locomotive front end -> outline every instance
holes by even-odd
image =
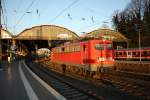
[[[91,63],[91,67],[93,67],[90,69],[95,69],[95,71],[97,71],[101,69],[102,68],[113,68],[114,64],[113,54],[112,41],[104,40],[101,40],[97,41],[93,41],[93,44],[92,42],[91,47],[94,47],[92,48],[91,49],[91,59],[94,59],[95,61],[95,63]]]

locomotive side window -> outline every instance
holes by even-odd
[[[75,52],[80,51],[80,46],[75,46],[75,51],[77,51]]]
[[[103,45],[101,44],[95,44],[95,48],[98,50],[103,50]]]
[[[65,52],[69,52],[69,48],[68,46],[65,48]]]
[[[71,52],[74,52],[74,46],[71,46]]]

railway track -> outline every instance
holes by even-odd
[[[88,80],[94,84],[95,85],[103,85],[99,83],[105,82],[103,83],[109,85],[110,85],[114,87],[115,87],[120,90],[128,93],[132,95],[140,97],[143,100],[150,100],[150,87],[149,83],[150,83],[148,76],[144,77],[146,76],[134,75],[133,73],[131,74],[124,73],[122,72],[116,73],[112,72],[114,73],[108,72],[110,73],[105,74],[102,80],[95,80],[90,78],[86,78],[86,80]],[[85,79],[85,77],[80,76],[76,74],[74,75],[73,73],[67,72],[70,76],[79,78],[80,79]],[[48,66],[48,64],[45,65]],[[56,70],[54,69],[53,69],[54,71]],[[138,77],[139,76],[141,77]]]
[[[117,76],[113,74],[108,73],[110,74],[108,76],[107,74],[104,78],[104,80],[112,83],[115,87],[121,89],[119,90],[125,91],[136,96],[139,96],[145,99],[146,100],[150,100],[150,83],[148,80],[147,82],[147,77],[145,82],[145,80],[141,80],[136,78],[135,79],[133,78],[125,77],[125,75],[121,76],[122,75],[118,76]],[[128,74],[127,76],[129,76]]]
[[[47,70],[44,70],[46,69],[39,67],[35,67],[37,68],[30,66],[28,63],[28,65],[32,71],[36,73],[39,76],[51,86],[62,95],[69,100],[103,100],[103,98],[99,97],[94,94],[82,89],[78,87],[73,86],[71,83],[67,82],[64,80],[51,73]],[[48,78],[41,77],[41,75],[40,75],[43,71],[47,76],[48,74]]]

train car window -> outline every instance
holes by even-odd
[[[136,52],[133,52],[133,55],[136,55]]]
[[[126,55],[126,52],[123,52],[124,55]]]
[[[150,51],[147,51],[147,56],[150,56]]]
[[[103,50],[103,45],[101,44],[95,44],[95,48],[98,50]]]
[[[112,50],[112,44],[107,44],[106,49],[111,50]]]
[[[58,48],[58,53],[62,52],[61,48]]]
[[[122,52],[119,52],[119,55],[122,55]]]
[[[138,52],[136,52],[136,55],[138,55]]]
[[[77,49],[77,46],[74,46],[74,50],[76,53]]]
[[[60,52],[59,51],[57,47],[56,49],[56,53]]]
[[[72,47],[72,52],[76,51],[75,50],[75,47],[73,45]]]
[[[73,46],[73,53],[75,50],[75,46]]]
[[[140,54],[139,50],[137,53],[138,57]]]
[[[63,46],[61,49],[61,52],[64,52],[65,50],[65,48]]]
[[[117,52],[117,54],[118,56],[120,52]]]
[[[78,51],[77,50],[77,46],[75,44],[74,48],[74,52]]]
[[[69,45],[69,52],[71,52],[71,47]]]
[[[54,52],[57,53],[58,51],[57,47],[55,50],[54,48]]]
[[[128,55],[132,55],[132,52],[128,52]]]
[[[73,52],[74,52],[74,46],[70,46],[70,50],[68,51]]]
[[[71,45],[69,51],[72,52],[72,48]]]
[[[80,46],[77,46],[77,50],[80,51]]]
[[[65,52],[69,52],[68,47],[68,45],[65,49]]]
[[[145,57],[147,55],[147,51],[144,51],[143,54]]]

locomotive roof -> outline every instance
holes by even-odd
[[[91,39],[93,40],[81,41],[73,41],[65,42],[65,43],[60,45],[54,48],[56,48],[61,47],[69,45],[75,45],[79,43],[83,43],[89,41],[95,41],[108,42],[113,42],[110,40],[103,40],[95,39]]]

